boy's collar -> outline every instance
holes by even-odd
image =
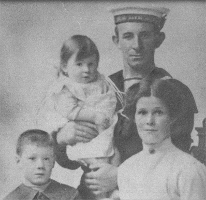
[[[27,186],[22,183],[18,188],[18,190],[21,192],[18,192],[18,199],[25,200],[33,200],[36,195],[38,192],[37,190],[33,190],[33,189]]]
[[[36,191],[43,192],[48,186],[51,182],[51,180],[49,180],[49,182],[45,184],[40,186],[31,184],[31,183],[25,180],[23,180],[23,184],[28,187],[31,188]]]
[[[49,198],[49,196],[51,196],[50,194],[48,197],[47,193],[44,192],[52,181],[51,179],[49,182],[42,187],[41,188],[37,186],[38,187],[33,187],[26,185],[23,183],[19,186],[19,190],[21,191],[20,193],[21,197],[20,195],[19,199],[24,200],[31,200],[35,199],[35,196],[38,195],[39,192],[42,192],[42,194]]]

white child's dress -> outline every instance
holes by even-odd
[[[99,74],[97,81],[85,84],[73,82],[70,78],[62,76],[53,84],[51,88],[48,92],[46,97],[40,110],[41,120],[41,128],[49,132],[56,131],[64,126],[68,121],[77,119],[76,117],[81,109],[84,108],[90,109],[104,114],[111,125],[107,129],[103,130],[99,127],[99,135],[87,143],[78,143],[72,146],[67,145],[67,154],[70,160],[77,160],[85,158],[108,157],[112,156],[114,152],[113,145],[113,133],[114,127],[117,121],[117,115],[115,114],[116,102],[117,102],[115,92],[106,80],[103,75]]]

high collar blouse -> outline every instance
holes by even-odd
[[[152,149],[145,145],[143,145],[143,150],[139,153],[126,160],[118,169],[118,183],[120,194],[121,200],[206,200],[206,167],[190,155],[185,153],[177,148],[173,145],[170,138],[164,140],[161,145],[157,147]]]

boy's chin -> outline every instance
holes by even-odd
[[[36,180],[30,181],[31,184],[35,186],[41,186],[46,184],[49,183],[50,179],[50,178],[46,180]]]

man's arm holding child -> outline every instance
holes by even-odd
[[[85,182],[88,188],[96,195],[107,192],[115,190],[117,186],[117,175],[118,167],[112,165],[107,163],[97,163],[90,166],[91,172],[85,174]]]
[[[79,167],[79,163],[69,160],[66,154],[66,145],[73,145],[77,143],[78,142],[85,142],[85,143],[90,141],[98,135],[98,133],[96,129],[96,125],[92,124],[92,123],[77,121],[69,121],[71,122],[67,122],[67,124],[57,132],[53,132],[52,135],[56,143],[55,148],[56,160],[62,167],[71,169],[75,169]],[[69,135],[68,133],[68,129],[70,133]]]

